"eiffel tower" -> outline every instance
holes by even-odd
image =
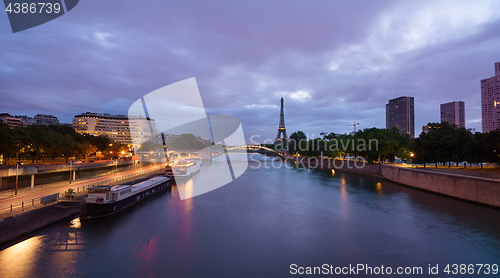
[[[275,140],[275,145],[278,144],[279,144],[283,141],[281,140],[288,140],[285,126],[284,115],[284,99],[282,96],[281,101],[281,109],[279,126],[277,136]],[[283,137],[280,136],[282,135]]]

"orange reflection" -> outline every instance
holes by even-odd
[[[37,250],[41,245],[43,236],[36,236],[23,241],[12,246],[0,252],[0,277],[34,277],[38,276],[33,272],[33,267],[36,263],[38,257]]]
[[[81,225],[80,218],[76,218],[72,220],[69,225],[70,228],[81,228]]]
[[[193,195],[193,179],[189,179],[187,182],[183,182],[183,187],[185,194],[186,197],[187,195],[187,198],[191,198]]]
[[[347,198],[348,198],[347,194],[347,190],[345,177],[346,176],[342,175],[341,180],[341,188],[340,186],[341,192],[341,200],[342,214],[345,219],[349,218],[348,217],[348,202]]]
[[[384,192],[382,190],[382,186],[381,182],[377,182],[376,187],[377,192],[381,194]]]

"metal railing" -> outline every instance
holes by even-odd
[[[55,194],[59,195],[58,196],[57,200],[72,200],[67,198],[67,191],[61,191],[60,192],[49,194],[45,196],[28,199],[26,199],[23,201],[15,201],[8,205],[0,207],[0,219],[13,215],[37,208],[42,205],[41,200],[43,198]],[[74,198],[87,194],[87,190],[89,187],[100,186],[107,186],[120,181],[133,178],[142,175],[162,169],[162,166],[158,167],[155,167],[151,169],[143,170],[133,173],[120,175],[88,184],[72,187],[71,188],[76,196]],[[36,189],[30,189],[34,192],[39,191],[43,191],[41,186]]]

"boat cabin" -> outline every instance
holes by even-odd
[[[86,199],[86,203],[105,203],[117,201],[123,199],[132,195],[132,185],[118,185],[116,186],[104,186],[92,187],[88,188],[88,195]]]

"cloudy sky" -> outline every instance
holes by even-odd
[[[82,1],[68,14],[40,26],[13,35],[6,13],[0,13],[0,112],[33,116],[38,113],[54,114],[63,122],[71,122],[74,115],[89,111],[101,113],[126,114],[131,104],[142,96],[166,85],[192,77],[196,78],[207,113],[232,115],[241,119],[247,140],[253,135],[274,139],[278,128],[280,96],[285,95],[285,117],[288,134],[300,129],[311,135],[326,132],[346,133],[353,129],[347,125],[353,121],[360,122],[359,128],[385,127],[385,105],[389,99],[404,96],[415,96],[416,135],[420,133],[422,124],[440,121],[439,104],[457,100],[465,101],[467,128],[481,129],[480,98],[480,80],[494,75],[494,63],[500,61],[500,1],[217,1],[109,1]]]

